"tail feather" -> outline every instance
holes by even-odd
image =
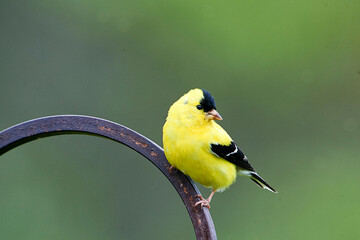
[[[266,189],[272,192],[277,193],[279,193],[274,189],[270,186],[270,185],[266,183],[266,181],[259,176],[256,172],[251,172],[250,175],[251,180],[253,180],[256,184],[260,186],[261,188]]]

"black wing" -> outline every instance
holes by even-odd
[[[211,151],[216,155],[230,162],[244,170],[253,171],[255,171],[248,161],[246,156],[244,154],[233,141],[232,141],[230,145],[211,144]]]

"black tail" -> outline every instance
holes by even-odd
[[[264,179],[263,179],[255,172],[251,172],[250,175],[251,180],[253,180],[256,184],[260,186],[261,188],[266,189],[272,192],[277,193],[279,193],[274,189],[270,186],[270,185],[266,183]]]

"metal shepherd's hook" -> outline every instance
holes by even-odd
[[[57,135],[74,134],[85,134],[104,137],[116,141],[125,145],[136,151],[152,162],[167,178],[172,184],[180,196],[188,211],[196,234],[196,238],[203,240],[208,239],[212,240],[217,238],[214,226],[209,210],[206,208],[193,207],[198,199],[195,195],[200,195],[200,192],[189,178],[179,171],[169,171],[170,165],[166,159],[162,148],[155,143],[138,133],[128,128],[116,123],[106,120],[88,116],[72,115],[59,115],[40,118],[28,121],[11,127],[1,132],[0,133],[0,155],[1,155],[14,148],[25,143],[41,138]]]

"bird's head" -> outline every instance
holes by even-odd
[[[193,89],[181,97],[178,101],[174,103],[169,112],[169,117],[172,115],[177,118],[181,118],[182,122],[191,122],[194,124],[199,124],[213,120],[222,120],[222,118],[216,110],[216,105],[214,99],[211,94],[207,91],[202,89]]]

